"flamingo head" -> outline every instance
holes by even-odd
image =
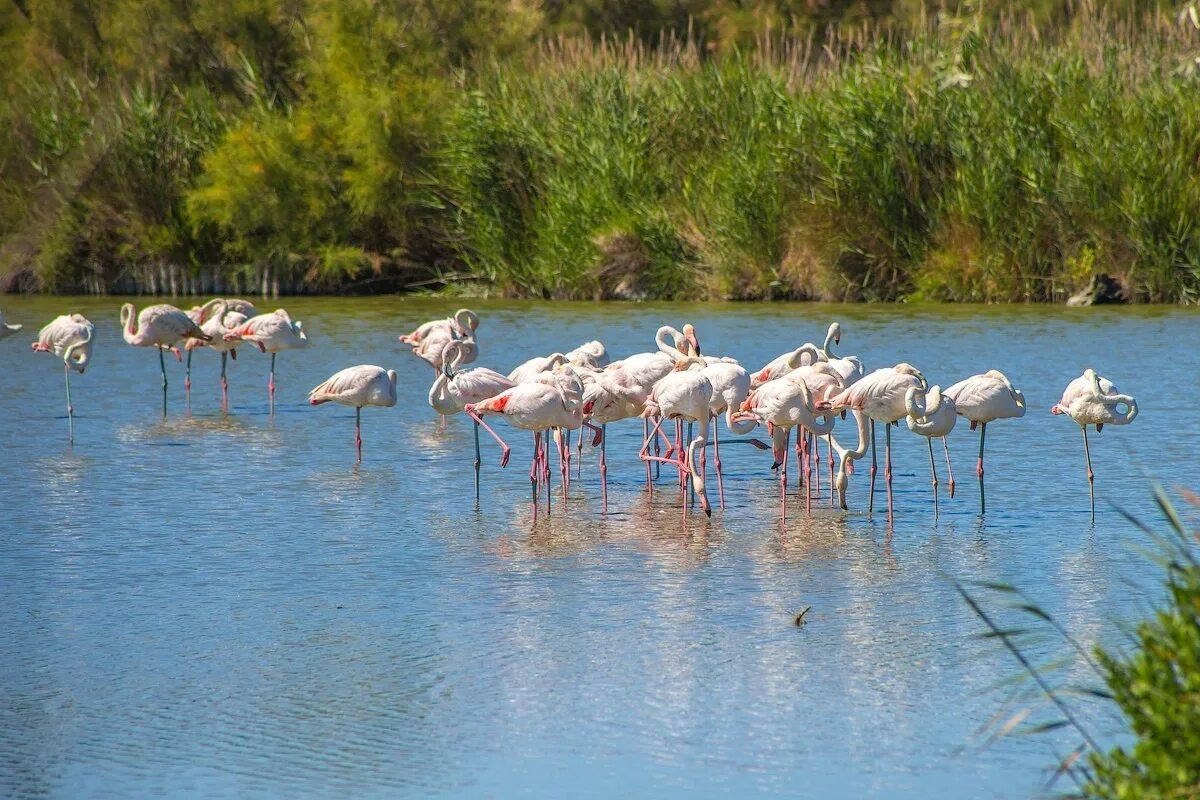
[[[701,349],[696,335],[694,326],[688,323],[683,326],[683,334],[685,339],[691,347],[692,354],[697,356],[701,355]]]

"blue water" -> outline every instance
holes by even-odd
[[[267,357],[246,348],[230,369],[232,413],[220,413],[215,354],[196,353],[190,410],[184,399],[182,367],[170,363],[170,418],[162,420],[157,355],[121,342],[116,299],[4,298],[5,313],[27,329],[0,347],[0,797],[601,797],[1022,798],[1038,794],[1072,735],[1008,737],[986,746],[988,720],[1020,707],[1004,705],[1017,667],[958,598],[948,578],[1007,580],[1024,588],[1086,642],[1120,643],[1119,627],[1157,600],[1157,569],[1138,551],[1149,544],[1109,503],[1155,521],[1148,480],[1191,483],[1200,465],[1186,438],[1200,366],[1200,317],[1191,310],[471,303],[482,315],[480,364],[506,371],[522,359],[600,337],[615,355],[648,350],[658,324],[694,322],[706,353],[732,355],[753,367],[842,321],[842,352],[859,354],[871,368],[909,360],[942,386],[989,367],[1002,368],[1027,395],[1029,416],[989,426],[987,519],[979,519],[973,465],[977,437],[962,424],[950,437],[960,491],[933,519],[925,441],[895,429],[897,515],[890,531],[884,514],[865,514],[866,470],[852,477],[849,514],[794,501],[782,525],[769,455],[740,445],[725,447],[727,511],[683,516],[667,473],[651,501],[636,454],[641,424],[609,425],[610,514],[602,516],[592,451],[568,501],[533,521],[528,499],[529,435],[498,425],[515,450],[506,471],[485,436],[483,501],[473,502],[471,426],[453,417],[443,431],[424,401],[433,374],[394,340],[422,320],[454,310],[451,302],[409,299],[286,300],[310,333],[311,348],[279,357],[277,414],[266,413]],[[1067,382],[1090,364],[1140,401],[1140,418],[1092,438],[1100,504],[1091,526],[1078,426],[1047,413]],[[363,410],[365,460],[355,465],[352,409],[306,406],[305,393],[339,367],[373,362],[401,372],[398,407]],[[99,327],[92,368],[73,380],[77,442],[68,447],[60,363],[27,347],[43,322],[68,310],[85,312]],[[1103,711],[1083,711],[1108,741],[1121,731]],[[806,626],[792,621],[808,605]]]

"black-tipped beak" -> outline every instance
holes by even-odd
[[[711,508],[705,508],[704,511],[706,517],[711,518],[712,514],[712,512]]]

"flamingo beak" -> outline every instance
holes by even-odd
[[[698,339],[694,334],[690,334],[686,337],[692,348],[696,356],[701,356],[701,351]]]

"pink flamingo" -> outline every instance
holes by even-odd
[[[707,364],[701,357],[688,356],[677,361],[673,370],[656,384],[647,402],[643,414],[657,417],[653,429],[641,448],[640,457],[644,460],[675,464],[686,479],[690,479],[695,493],[700,499],[701,509],[711,518],[711,508],[706,492],[703,460],[700,469],[696,469],[695,450],[701,447],[701,454],[708,441],[710,414],[709,406],[713,389],[712,384],[702,371]],[[700,424],[699,434],[687,444],[685,460],[683,446],[678,444],[676,459],[650,455],[649,450],[653,437],[659,434],[663,418],[677,421],[677,441],[682,437],[681,428],[683,421]],[[685,493],[683,508],[686,515],[687,501]]]
[[[195,338],[206,341],[210,339],[184,311],[167,304],[158,304],[144,307],[139,314],[132,303],[125,303],[121,310],[122,336],[129,345],[158,348],[163,392],[163,414],[165,419],[167,412],[167,392],[168,384],[162,350],[170,350],[178,360],[182,360],[176,343],[184,339]]]
[[[236,329],[224,335],[223,340],[229,342],[249,341],[257,345],[261,352],[272,354],[268,386],[270,414],[274,412],[275,384],[275,361],[278,353],[287,350],[304,348],[308,346],[308,339],[301,322],[292,320],[286,310],[279,309],[271,313],[258,315],[247,320]]]
[[[1066,388],[1059,402],[1052,407],[1051,412],[1056,415],[1068,415],[1082,428],[1091,506],[1091,515],[1094,523],[1095,512],[1094,475],[1091,465],[1087,434],[1087,425],[1095,425],[1098,434],[1106,424],[1117,425],[1129,425],[1138,415],[1137,401],[1130,395],[1121,394],[1112,382],[1100,376],[1092,369],[1088,367],[1081,377],[1074,379]],[[1124,412],[1118,409],[1124,405]]]
[[[501,467],[506,466],[512,450],[497,433],[481,418],[485,415],[494,414],[503,415],[514,427],[533,432],[535,448],[530,476],[535,512],[538,504],[538,482],[542,475],[546,475],[547,503],[548,512],[550,503],[549,466],[549,431],[555,427],[574,431],[582,426],[582,385],[570,366],[561,365],[550,373],[544,373],[527,382],[518,384],[491,398],[464,406],[464,411],[499,443],[502,449]],[[565,490],[567,465],[560,439],[559,455]]]
[[[467,406],[496,396],[516,385],[506,377],[490,369],[481,367],[461,369],[465,351],[464,343],[459,340],[452,340],[445,345],[441,359],[443,368],[428,393],[428,402],[433,409],[443,416],[449,416],[460,412]],[[479,444],[479,422],[473,419],[475,455],[474,463],[476,497],[478,501],[480,485],[481,456]]]
[[[828,398],[840,390],[840,383],[835,372],[823,362],[810,366],[802,366],[778,378],[762,384],[751,392],[741,406],[741,413],[734,418],[738,421],[747,420],[766,425],[771,435],[774,466],[780,469],[781,515],[786,516],[788,444],[792,428],[799,427],[798,438],[808,431],[818,436],[831,434],[834,424],[834,415],[829,411]],[[808,468],[808,460],[798,456],[798,466]],[[811,510],[811,491],[807,505]]]
[[[221,354],[221,364],[220,383],[222,395],[222,409],[228,411],[227,359],[231,356],[235,361],[237,357],[236,349],[238,341],[226,341],[225,336],[234,331],[254,315],[254,307],[247,301],[235,299],[224,299],[218,298],[201,307],[201,329],[212,338],[207,342],[196,339],[190,339],[184,344],[188,354],[188,370],[190,375],[191,352],[195,349],[206,345]]]
[[[985,373],[969,377],[949,387],[943,394],[955,403],[957,413],[970,421],[970,430],[980,427],[980,439],[977,469],[980,491],[980,515],[984,514],[986,507],[984,484],[984,446],[987,424],[998,419],[1023,417],[1026,411],[1025,399],[1021,391],[1017,390],[1003,373],[997,370],[990,370]]]
[[[400,342],[411,345],[414,355],[430,364],[435,371],[440,371],[443,365],[441,360],[445,345],[451,340],[460,340],[464,342],[464,349],[462,353],[462,364],[474,362],[477,357],[476,332],[480,322],[478,315],[469,309],[464,308],[457,311],[452,317],[426,322],[411,333],[398,336]]]
[[[83,314],[60,315],[40,330],[37,341],[32,344],[32,349],[37,352],[52,352],[63,359],[69,427],[69,442],[73,443],[73,407],[70,390],[70,373],[72,369],[82,374],[90,361],[95,327]]]
[[[907,415],[906,421],[910,430],[926,438],[929,450],[935,513],[935,518],[938,513],[938,481],[932,443],[933,437],[940,437],[943,443],[949,478],[949,494],[953,499],[955,486],[946,437],[954,427],[957,419],[957,410],[953,400],[941,392],[940,387],[934,385],[927,392],[914,385],[907,390],[905,400]]]
[[[336,373],[309,393],[309,402],[313,405],[334,402],[355,407],[356,414],[356,439],[357,461],[362,462],[361,411],[364,406],[393,407],[396,403],[396,392],[397,372],[372,365],[359,365],[344,369]]]
[[[891,449],[891,424],[908,415],[905,399],[908,389],[915,386],[925,390],[926,384],[923,374],[914,367],[904,362],[891,368],[879,369],[863,377],[831,399],[830,404],[834,410],[845,409],[862,412],[871,422],[870,438],[872,454],[871,485],[868,507],[869,512],[873,511],[873,498],[877,469],[877,453],[875,443],[875,422],[879,421],[885,424],[886,439],[885,450],[885,478],[887,489],[889,519],[893,512]]]

